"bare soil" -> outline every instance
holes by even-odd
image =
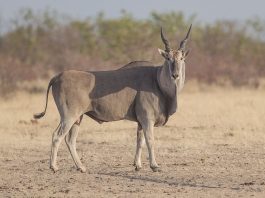
[[[192,197],[265,197],[265,90],[254,91],[250,90],[235,90],[213,89],[209,91],[202,91],[187,89],[179,97],[179,108],[177,113],[171,117],[167,125],[160,128],[155,128],[156,150],[157,161],[162,168],[162,172],[153,173],[149,167],[147,151],[145,146],[142,158],[143,168],[137,173],[132,165],[134,157],[136,144],[136,124],[131,122],[123,121],[107,123],[100,125],[87,117],[83,120],[77,142],[77,149],[83,163],[87,169],[86,173],[77,172],[64,141],[59,149],[58,162],[60,170],[54,174],[49,168],[49,160],[51,139],[52,133],[59,121],[59,116],[51,96],[50,99],[47,114],[42,120],[36,121],[32,120],[32,114],[43,110],[45,94],[32,95],[19,92],[13,99],[0,99],[0,106],[0,197]]]

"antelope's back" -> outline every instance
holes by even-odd
[[[118,69],[126,69],[136,67],[143,67],[150,66],[154,66],[152,62],[148,61],[133,61],[120,68]]]

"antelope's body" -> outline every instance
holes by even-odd
[[[166,46],[166,51],[159,50],[165,59],[164,64],[160,66],[153,66],[150,62],[140,61],[133,62],[117,70],[107,71],[88,72],[71,70],[63,72],[56,76],[50,81],[47,92],[45,111],[35,115],[35,118],[40,118],[45,115],[47,107],[49,89],[52,87],[53,96],[61,118],[59,128],[54,132],[53,137],[51,153],[51,161],[50,166],[54,171],[58,170],[56,163],[58,148],[61,142],[64,138],[75,163],[78,169],[84,172],[85,168],[82,164],[76,152],[76,140],[80,123],[84,114],[100,123],[121,120],[129,120],[138,123],[137,136],[137,145],[134,165],[138,171],[141,167],[141,149],[145,138],[149,153],[150,161],[150,166],[153,171],[158,171],[159,167],[156,162],[154,152],[154,143],[153,130],[154,126],[160,126],[166,123],[170,115],[176,112],[177,106],[177,94],[184,84],[185,74],[185,64],[184,59],[186,54],[182,48],[178,50],[170,50],[168,43],[165,39],[161,29],[161,36]],[[185,39],[187,40],[190,30]]]

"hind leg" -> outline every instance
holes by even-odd
[[[50,167],[55,173],[58,169],[58,168],[56,164],[57,159],[57,155],[59,146],[63,139],[69,131],[74,123],[74,121],[70,120],[65,120],[61,122],[59,130],[54,131],[52,139],[51,153],[50,162]]]
[[[80,172],[85,172],[86,170],[86,169],[82,164],[78,155],[76,151],[76,141],[78,134],[80,124],[83,116],[81,116],[74,124],[67,135],[65,137],[65,141],[70,152],[74,162],[78,170],[82,171]]]
[[[141,158],[142,148],[144,144],[144,136],[143,131],[141,127],[141,126],[138,125],[137,132],[137,141],[136,152],[134,162],[135,170],[138,171],[142,168],[141,162]]]

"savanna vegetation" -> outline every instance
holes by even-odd
[[[162,25],[168,38],[177,48],[189,25],[193,23],[192,37],[190,42],[191,54],[188,60],[187,78],[210,84],[259,87],[260,81],[265,75],[265,43],[264,39],[265,27],[265,22],[258,18],[253,18],[244,22],[228,21],[217,21],[211,24],[203,24],[197,21],[195,15],[187,17],[181,12],[159,13],[153,11],[147,19],[136,19],[124,10],[121,17],[113,19],[106,18],[103,13],[99,13],[97,17],[83,20],[77,20],[50,10],[36,13],[29,9],[23,9],[18,14],[8,25],[9,28],[0,28],[6,30],[0,36],[0,89],[3,96],[17,88],[21,88],[20,83],[49,78],[53,74],[68,69],[97,70],[114,69],[134,60],[150,60],[156,64],[161,63],[162,59],[157,52],[158,47],[163,48],[159,32]]]

